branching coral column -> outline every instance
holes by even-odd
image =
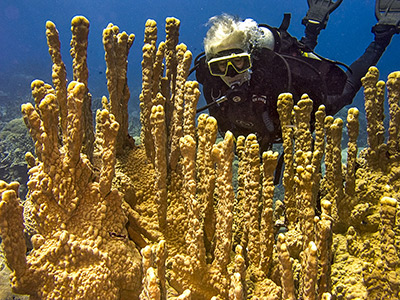
[[[166,92],[165,96],[167,97],[166,108],[166,118],[168,121],[172,121],[172,116],[175,105],[174,103],[175,101],[177,78],[177,63],[178,65],[177,56],[177,47],[179,40],[179,36],[180,20],[171,17],[166,19],[166,25],[165,29],[166,35],[165,46],[165,67],[167,84],[165,88]],[[170,124],[168,122],[167,127],[169,128]]]
[[[197,196],[201,206],[201,215],[203,219],[202,221],[204,229],[206,246],[210,251],[210,246],[214,236],[215,230],[214,198],[214,192],[216,177],[216,172],[214,166],[214,162],[212,158],[212,148],[215,143],[217,135],[217,123],[216,119],[205,114],[201,114],[198,118],[197,134],[198,138],[197,156],[196,166],[197,164]]]
[[[214,160],[217,165],[216,196],[218,203],[218,208],[216,214],[215,248],[214,255],[214,260],[212,266],[212,285],[218,290],[220,295],[227,295],[229,288],[226,276],[227,276],[227,266],[230,261],[230,253],[232,245],[232,232],[233,214],[234,192],[232,184],[232,166],[234,155],[233,151],[234,139],[232,132],[227,132],[223,141],[214,146],[212,152]]]
[[[166,276],[166,267],[165,265],[167,256],[167,252],[165,240],[161,240],[160,242],[152,246],[146,246],[141,250],[142,258],[143,275],[142,291],[140,295],[139,299],[143,300],[152,299],[167,299]]]
[[[331,123],[332,119],[327,117],[326,123],[327,131],[327,154],[325,159],[328,196],[326,199],[332,203],[332,216],[334,220],[334,226],[339,225],[340,213],[345,209],[345,203],[343,202],[344,196],[342,171],[341,152],[341,144],[343,121],[338,118]]]
[[[307,248],[310,242],[314,240],[314,227],[315,205],[313,205],[313,176],[314,170],[311,164],[311,152],[304,152],[300,150],[296,152],[297,161],[302,164],[299,164],[296,169],[296,176],[295,178],[297,187],[296,192],[297,196],[296,197],[299,209],[302,212],[298,219],[299,219],[300,223],[300,229],[303,236],[303,250]]]
[[[367,139],[369,148],[368,150],[369,162],[372,167],[378,167],[376,166],[384,167],[385,163],[381,161],[382,157],[381,155],[386,151],[383,146],[385,129],[383,124],[384,116],[384,92],[385,84],[383,81],[379,81],[379,70],[375,67],[370,67],[366,75],[362,79],[362,83],[364,88],[365,108],[367,123],[367,129],[368,137]]]
[[[400,94],[400,72],[394,72],[389,74],[387,84],[388,93],[389,111],[390,117],[388,145],[389,154],[392,159],[398,159],[398,153],[400,149],[399,145],[400,125],[400,108],[399,104]]]
[[[234,273],[231,277],[231,286],[229,292],[229,300],[244,300],[246,293],[245,287],[246,269],[244,255],[242,247],[238,245],[235,249],[235,258],[234,260],[235,264],[235,268]]]
[[[294,149],[293,138],[293,127],[291,122],[292,118],[293,100],[291,94],[281,94],[278,99],[278,111],[282,130],[282,134],[284,153],[285,169],[283,175],[283,184],[285,188],[285,198],[287,226],[290,228],[294,226],[297,214],[296,202],[294,192],[294,160],[293,153]]]
[[[245,184],[247,168],[247,162],[245,152],[245,136],[238,136],[236,143],[236,153],[238,158],[237,181],[237,190],[235,200],[234,211],[235,217],[233,226],[234,236],[234,241],[235,245],[243,245],[243,247],[246,247],[248,240],[248,232],[247,221],[249,218],[249,207],[250,207],[246,201]]]
[[[383,197],[380,201],[380,243],[375,257],[371,257],[371,261],[363,265],[363,275],[365,284],[368,292],[368,296],[375,299],[397,299],[400,295],[400,290],[399,283],[400,277],[398,273],[400,260],[395,244],[395,225],[396,213],[398,204],[396,199],[388,197]]]
[[[400,266],[400,258],[398,254],[398,249],[396,249],[396,230],[395,232],[396,224],[396,216],[398,208],[398,202],[396,199],[388,197],[383,197],[380,201],[380,206],[381,226],[380,230],[381,236],[381,250],[380,259],[384,262],[384,266],[382,273],[392,288],[387,296],[390,297],[400,296],[400,285],[398,284],[400,281],[400,276],[398,271]]]
[[[188,230],[186,235],[187,251],[192,260],[192,266],[197,269],[204,266],[206,259],[206,255],[204,245],[203,229],[200,217],[200,203],[196,197],[196,166],[195,162],[196,150],[196,142],[189,134],[180,139],[180,147],[183,158],[184,172],[184,187],[183,191],[186,202],[188,221]]]
[[[89,74],[87,66],[87,48],[88,44],[89,22],[84,16],[75,16],[71,22],[71,30],[72,34],[70,54],[73,60],[73,80],[83,83],[86,89],[83,100],[82,119],[83,126],[80,127],[83,132],[83,144],[82,142],[83,151],[89,158],[91,161],[93,150],[95,137],[94,136],[93,122],[91,106],[91,95],[88,88],[88,78]]]
[[[357,154],[358,147],[357,146],[357,141],[359,130],[359,122],[358,120],[359,112],[357,108],[350,108],[348,112],[347,119],[347,128],[349,140],[348,142],[347,159],[347,163],[345,179],[346,180],[345,191],[346,195],[350,196],[354,196],[355,192],[355,170]]]
[[[261,254],[260,267],[267,275],[272,265],[272,256],[275,238],[274,237],[273,208],[274,184],[274,172],[277,164],[278,156],[277,152],[268,151],[263,153],[262,157],[263,161],[262,170],[263,168],[262,191],[262,209],[260,227],[260,246]]]
[[[183,134],[193,136],[191,137],[196,138],[196,109],[197,105],[200,95],[199,84],[195,81],[185,81],[184,101],[185,105],[184,106],[184,110],[183,121],[184,119],[183,130],[184,130]]]
[[[177,59],[177,63],[176,82],[172,84],[175,88],[171,97],[171,102],[173,99],[173,104],[174,106],[172,115],[172,119],[169,119],[171,122],[168,129],[169,135],[168,134],[169,140],[169,165],[172,170],[175,170],[180,156],[179,151],[179,141],[183,134],[183,125],[184,103],[185,82],[189,72],[190,66],[192,59],[192,55],[190,51],[187,51],[187,47],[183,44],[181,44],[176,47],[177,54],[176,55]],[[195,112],[195,108],[191,111]],[[168,98],[167,101],[168,104]]]
[[[318,266],[317,248],[314,242],[311,241],[308,246],[303,253],[304,258],[303,267],[303,292],[302,299],[315,299],[316,291],[317,272]]]
[[[300,227],[303,237],[303,249],[306,250],[310,242],[314,240],[314,231],[315,201],[313,198],[313,194],[314,174],[315,170],[312,164],[312,157],[311,146],[312,138],[310,128],[311,113],[313,108],[313,103],[306,93],[304,94],[299,102],[293,108],[294,115],[295,131],[295,153],[294,158],[296,166],[294,179],[296,194],[296,206],[299,212],[303,212],[297,217],[300,222]]]
[[[8,184],[4,181],[0,181],[0,231],[4,252],[7,259],[8,265],[13,271],[11,279],[13,290],[22,292],[27,286],[32,287],[33,284],[29,284],[29,278],[24,277],[28,267],[26,256],[27,249],[24,236],[23,215],[23,207],[18,196],[18,192],[19,184],[15,182]]]
[[[294,122],[296,127],[295,134],[295,141],[296,139],[295,147],[295,151],[300,150],[304,152],[311,151],[312,138],[310,128],[311,113],[313,108],[313,101],[309,98],[307,94],[304,94],[299,102],[293,107],[294,115]]]
[[[144,45],[142,49],[143,53],[142,68],[142,90],[139,97],[140,101],[140,109],[141,131],[141,142],[145,147],[147,156],[152,162],[154,159],[154,147],[151,130],[150,118],[151,110],[153,105],[152,100],[157,95],[159,88],[158,86],[159,80],[154,78],[153,68],[155,63],[157,32],[156,22],[150,19],[146,21],[145,28],[145,32]],[[155,90],[154,85],[158,88]]]
[[[164,109],[162,105],[152,106],[151,117],[150,115],[151,122],[152,134],[154,138],[155,153],[154,154],[155,177],[156,183],[155,181],[156,198],[158,209],[158,215],[159,227],[160,231],[166,227],[167,209],[167,151],[166,136],[165,119]],[[160,93],[158,96],[162,97]]]
[[[128,101],[130,97],[130,92],[127,83],[127,67],[129,51],[133,43],[135,36],[132,34],[129,35],[125,32],[120,33],[118,27],[110,23],[103,31],[103,42],[105,53],[105,59],[107,66],[106,74],[107,80],[107,87],[109,92],[110,104],[110,112],[115,116],[116,120],[120,125],[120,128],[117,137],[117,152],[119,155],[124,147],[129,146],[128,123]]]
[[[246,216],[246,227],[245,231],[248,234],[246,242],[242,245],[249,248],[248,254],[250,263],[254,265],[258,265],[260,258],[260,238],[259,215],[260,187],[261,172],[260,171],[260,165],[259,146],[257,142],[257,138],[254,134],[250,134],[246,139],[245,144],[245,153],[247,170],[244,185],[245,183],[246,205],[250,206],[247,210],[248,212],[248,216]]]
[[[279,234],[277,244],[277,250],[279,257],[281,273],[281,277],[282,295],[283,299],[294,300],[296,299],[294,281],[293,277],[292,264],[287,246],[285,242],[285,238],[283,234]]]
[[[318,109],[315,114],[315,137],[312,157],[311,164],[314,171],[312,180],[313,184],[313,205],[316,205],[316,201],[319,193],[321,179],[322,177],[321,166],[321,162],[325,152],[325,121],[326,115],[325,110],[325,106],[321,105]]]
[[[321,210],[322,212],[320,218],[316,218],[316,243],[319,254],[318,253],[319,261],[318,280],[318,284],[317,291],[321,298],[324,293],[330,292],[331,288],[331,268],[332,252],[331,248],[332,244],[332,230],[331,209],[331,202],[324,200],[321,203]]]
[[[50,21],[46,21],[46,32],[47,42],[49,50],[53,63],[52,68],[52,73],[53,84],[55,88],[59,108],[60,122],[62,132],[66,132],[67,120],[67,98],[66,100],[67,92],[67,80],[66,69],[61,57],[61,53],[59,35],[54,23]]]

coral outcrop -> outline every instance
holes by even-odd
[[[306,95],[294,100],[290,94],[283,94],[277,99],[282,131],[285,167],[283,175],[284,199],[274,200],[274,174],[279,154],[271,151],[260,153],[256,135],[235,138],[229,131],[217,142],[218,127],[215,119],[205,114],[196,117],[196,106],[200,94],[197,82],[187,81],[192,55],[184,44],[179,44],[179,19],[166,19],[166,40],[158,43],[157,23],[153,20],[146,21],[142,66],[142,91],[140,97],[141,143],[137,144],[128,134],[127,103],[130,96],[126,78],[127,56],[134,39],[111,24],[102,32],[106,56],[109,99],[103,97],[103,109],[97,112],[94,135],[89,118],[80,123],[81,116],[90,114],[90,95],[87,85],[86,52],[83,48],[89,24],[82,16],[72,20],[73,33],[74,81],[64,86],[65,68],[60,57],[57,32],[53,23],[46,24],[50,53],[53,59],[53,87],[40,81],[31,83],[36,106],[27,104],[22,107],[25,122],[35,143],[35,155],[26,155],[30,170],[29,192],[23,207],[18,196],[18,183],[0,183],[0,227],[5,254],[12,273],[11,283],[15,292],[30,295],[32,299],[353,299],[399,299],[400,293],[399,186],[399,112],[400,74],[396,72],[390,75],[387,83],[390,112],[390,125],[386,143],[383,122],[384,82],[378,81],[378,71],[373,67],[363,80],[368,124],[368,146],[357,158],[358,110],[350,109],[347,116],[348,144],[347,165],[342,165],[341,142],[344,120],[326,115],[323,105],[316,112],[315,134],[310,129],[313,100]],[[23,231],[31,232],[33,248],[27,256]],[[238,187],[233,186],[235,154],[238,160]]]
[[[40,81],[33,81],[32,87],[36,105],[27,104],[22,106],[24,119],[35,144],[36,159],[30,154],[26,155],[30,169],[29,192],[25,204],[25,221],[33,234],[31,238],[33,248],[27,257],[25,243],[22,208],[18,198],[17,185],[1,182],[2,200],[0,206],[1,232],[3,239],[3,246],[8,263],[13,272],[11,281],[14,292],[31,295],[31,299],[94,299],[96,295],[109,299],[138,297],[140,289],[141,275],[141,260],[140,255],[133,242],[128,239],[125,226],[127,219],[122,208],[122,198],[119,192],[111,186],[114,175],[115,157],[115,141],[120,126],[106,109],[97,112],[96,145],[98,151],[93,158],[96,163],[92,164],[82,150],[84,143],[84,132],[81,119],[84,102],[87,95],[87,89],[84,83],[73,81],[69,84],[62,97],[49,86]],[[65,116],[61,115],[59,102],[65,101]],[[84,23],[88,21],[77,16],[72,22]],[[48,23],[47,27],[55,30],[54,25]]]

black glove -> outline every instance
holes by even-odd
[[[304,25],[311,23],[319,25],[319,30],[324,29],[326,26],[330,13],[334,11],[342,2],[344,0],[337,0],[335,3],[330,0],[307,0],[309,9],[305,17],[303,18],[302,23]]]
[[[396,31],[393,33],[400,33],[400,0],[376,0],[375,11],[375,15],[378,22],[374,27],[373,30],[374,33],[387,30]]]

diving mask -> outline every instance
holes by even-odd
[[[210,72],[214,76],[226,76],[228,72],[228,67],[231,66],[239,74],[244,72],[250,69],[252,65],[251,66],[251,61],[250,54],[243,52],[245,53],[233,53],[229,55],[225,56],[219,57],[214,58],[208,61],[208,65]]]

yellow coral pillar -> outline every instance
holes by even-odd
[[[295,187],[294,182],[294,154],[293,156],[294,147],[293,136],[294,136],[292,120],[293,99],[291,94],[281,94],[278,98],[278,110],[282,131],[283,146],[284,152],[284,157],[285,167],[283,175],[283,184],[285,188],[285,197],[284,201],[286,206],[286,221],[289,228],[293,228],[297,215],[297,211],[294,190]]]

